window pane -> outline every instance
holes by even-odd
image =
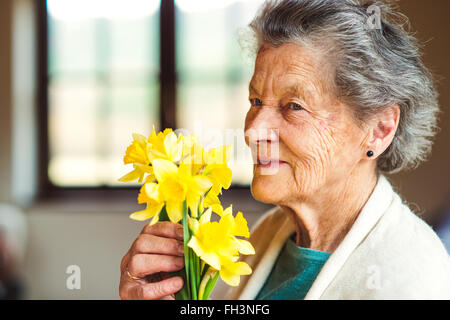
[[[244,142],[243,130],[245,115],[250,106],[248,102],[248,84],[252,74],[253,66],[246,57],[238,43],[238,31],[249,24],[263,0],[231,0],[225,1],[197,0],[176,0],[176,35],[178,84],[177,105],[177,126],[199,134],[203,143],[210,146],[232,142],[235,147],[235,156],[231,164],[233,171],[233,183],[240,184],[248,184],[252,175],[252,166],[250,153]]]
[[[152,125],[159,126],[159,86],[158,82],[159,64],[159,0],[47,0],[49,53],[48,58],[49,92],[49,143],[50,149],[49,178],[57,186],[92,186],[120,184],[116,180],[130,169],[123,165],[122,160],[125,148],[131,142],[131,132],[147,133],[151,131]]]

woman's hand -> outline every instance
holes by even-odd
[[[183,286],[183,278],[176,276],[171,278],[168,272],[178,271],[184,267],[183,228],[180,224],[176,224],[171,222],[159,222],[152,225],[146,225],[129,250],[122,259],[121,264],[121,276],[119,290],[120,299],[150,300],[163,299],[174,299],[174,293],[178,292]]]

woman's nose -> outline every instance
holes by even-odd
[[[247,144],[257,144],[263,142],[278,142],[278,132],[279,132],[276,113],[274,112],[273,108],[264,106],[252,113],[247,116],[245,135]]]

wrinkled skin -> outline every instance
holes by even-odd
[[[246,141],[252,149],[254,156],[258,160],[254,167],[254,175],[252,183],[252,192],[255,198],[263,202],[279,205],[292,217],[297,233],[297,244],[315,249],[332,252],[343,238],[371,193],[377,181],[376,158],[388,147],[394,136],[400,113],[397,104],[378,114],[364,125],[358,125],[348,106],[339,101],[333,90],[333,67],[318,51],[295,44],[284,44],[279,47],[264,45],[259,52],[256,60],[254,73],[249,86],[249,98],[251,105],[245,121]],[[366,154],[369,149],[375,154],[370,159]],[[273,170],[267,175],[269,168]]]
[[[120,267],[121,274],[119,288],[119,294],[121,299],[128,300],[174,300],[174,294],[180,290],[183,286],[183,279],[178,276],[171,276],[170,272],[181,270],[184,266],[183,228],[180,224],[169,222],[158,222],[153,225],[147,224],[142,230],[141,234],[138,236],[122,259]]]

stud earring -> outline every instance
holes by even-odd
[[[372,157],[374,155],[373,151],[369,150],[367,153],[368,158],[369,157]]]

